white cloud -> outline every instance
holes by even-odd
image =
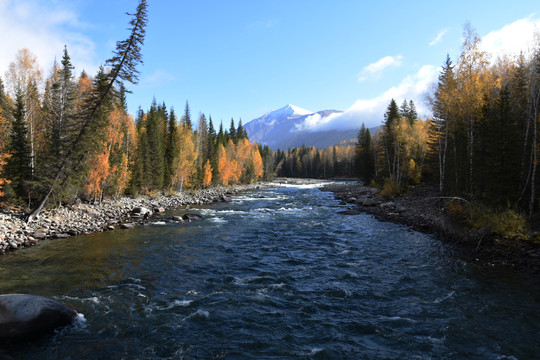
[[[432,40],[429,44],[429,46],[433,46],[440,42],[444,36],[449,30],[449,28],[448,28],[441,30],[437,35],[434,40]]]
[[[383,115],[392,98],[400,105],[404,99],[413,100],[420,116],[425,118],[430,112],[425,103],[426,96],[430,90],[432,85],[437,79],[438,71],[436,67],[430,65],[426,65],[419,69],[417,73],[404,78],[399,85],[392,87],[383,93],[376,97],[371,99],[359,99],[349,108],[342,113],[336,113],[326,117],[322,117],[316,114],[307,118],[299,129],[311,131],[319,131],[331,129],[352,129],[359,128],[363,122],[367,128],[378,126],[383,122]]]
[[[375,62],[368,65],[362,69],[359,75],[358,80],[360,83],[370,78],[376,78],[380,76],[383,71],[387,68],[392,67],[399,67],[402,63],[403,58],[400,54],[396,56],[387,56],[382,58]]]
[[[492,31],[483,37],[480,45],[481,49],[491,54],[494,58],[505,55],[513,56],[518,55],[522,50],[525,54],[533,48],[535,33],[540,32],[540,18],[534,19],[532,15],[526,18],[518,20],[498,30]]]
[[[56,2],[40,2],[29,0],[0,0],[0,34],[4,34],[0,43],[0,74],[3,78],[10,62],[14,61],[17,51],[23,48],[28,48],[37,58],[39,65],[45,76],[47,76],[55,59],[60,62],[63,52],[64,45],[66,45],[77,74],[84,69],[92,75],[97,69],[98,64],[96,60],[95,45],[83,32],[85,26],[80,20],[80,16],[74,10],[69,8],[69,3],[60,4]]]
[[[176,80],[175,76],[169,72],[163,69],[158,69],[153,72],[147,75],[141,79],[140,85],[144,87],[151,88],[163,85],[164,84]]]

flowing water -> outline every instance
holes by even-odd
[[[39,246],[0,257],[0,293],[27,293],[52,297],[75,308],[85,317],[56,333],[21,343],[0,344],[0,358],[19,359],[530,359],[540,357],[540,286],[537,278],[503,268],[485,268],[466,263],[453,255],[452,249],[431,236],[412,231],[403,226],[380,222],[367,215],[345,216],[335,214],[340,208],[331,194],[322,192],[314,186],[293,186],[248,192],[225,203],[194,209],[206,220],[185,224],[160,222],[132,230],[123,230],[43,242]],[[169,217],[184,213],[176,210],[165,215]]]

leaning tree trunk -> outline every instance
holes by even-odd
[[[126,40],[117,42],[116,47],[115,56],[105,62],[113,68],[106,78],[108,81],[105,86],[94,94],[83,116],[83,124],[79,133],[60,165],[52,183],[41,200],[38,205],[26,218],[26,223],[30,223],[35,219],[39,217],[39,215],[62,176],[65,175],[66,168],[69,163],[78,159],[72,159],[76,154],[79,147],[85,138],[91,126],[95,122],[95,118],[117,81],[124,80],[133,83],[138,83],[138,71],[135,66],[141,61],[140,48],[144,41],[145,31],[147,20],[146,10],[147,6],[146,0],[140,0],[137,10],[130,22],[131,28],[130,36]]]

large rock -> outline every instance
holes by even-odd
[[[188,214],[184,214],[183,217],[182,217],[184,221],[188,221],[189,222],[194,221],[198,221],[203,220],[203,218],[202,216],[197,214],[187,213]]]
[[[77,312],[70,308],[51,299],[39,296],[16,294],[9,294],[7,295],[0,295],[0,339],[18,339],[49,332],[58,327],[71,324],[77,316]]]
[[[135,215],[136,214],[142,216],[148,213],[152,213],[151,212],[148,208],[142,207],[136,207],[132,209],[131,213]]]

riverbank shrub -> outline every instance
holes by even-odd
[[[379,194],[380,196],[386,200],[390,200],[397,196],[401,194],[403,190],[401,186],[395,181],[389,178],[386,178],[382,189]]]
[[[501,238],[507,239],[524,240],[528,240],[529,225],[525,214],[511,207],[494,210],[482,205],[476,204],[473,209],[471,224],[474,228],[488,228],[496,235]]]

